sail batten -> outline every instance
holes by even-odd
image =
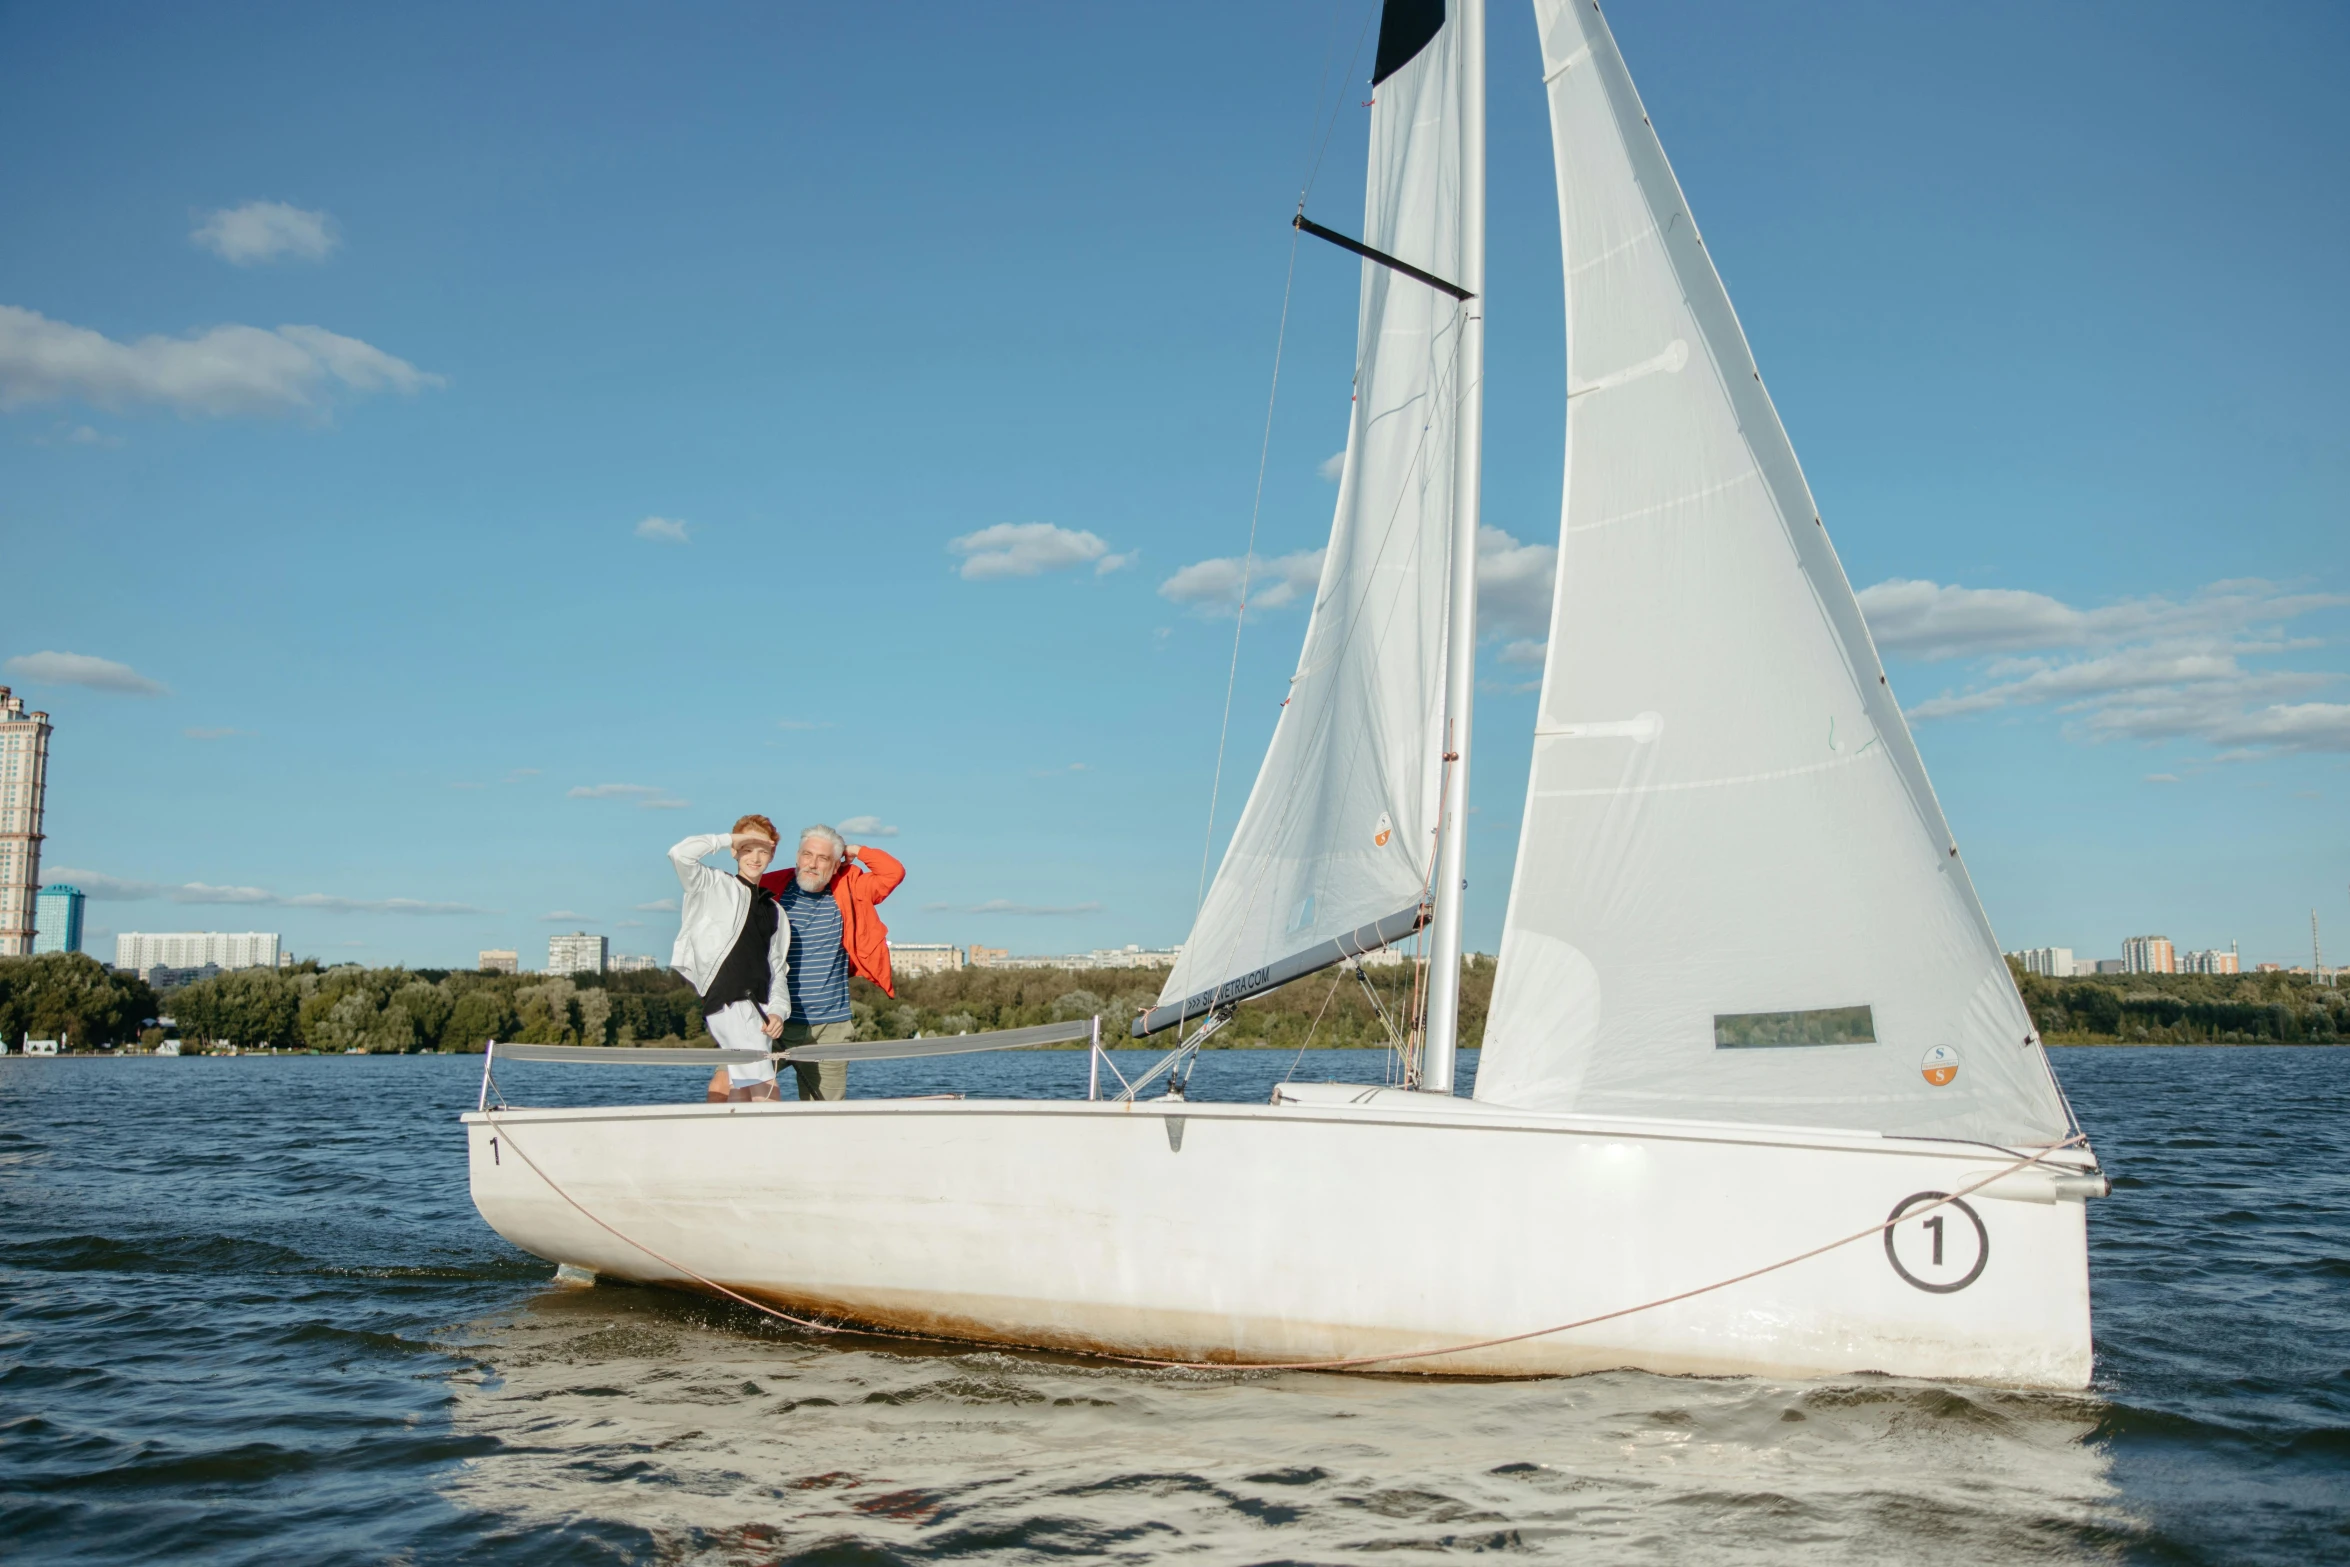
[[[1567,304],[1569,394],[1558,572],[1525,817],[1476,1096],[1526,1107],[1770,1121],[2023,1142],[2062,1136],[2069,1120],[1750,349],[1603,18],[1586,0],[1535,0],[1553,132]],[[1755,1049],[1725,1043],[1719,1019],[1821,1015],[1860,1008],[1869,1029]]]

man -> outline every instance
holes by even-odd
[[[780,918],[774,896],[759,881],[773,860],[778,832],[765,815],[744,815],[729,833],[690,836],[668,851],[683,890],[679,929],[671,964],[698,991],[708,1032],[718,1048],[767,1051],[783,1032],[790,1010],[788,982],[792,928]],[[714,1102],[780,1098],[771,1059],[722,1067],[711,1078],[705,1097]],[[700,863],[721,848],[731,848],[738,868],[731,875]]]
[[[761,882],[775,897],[799,954],[789,974],[790,1018],[779,1037],[785,1046],[845,1043],[852,1038],[849,977],[860,974],[894,997],[886,929],[874,908],[902,883],[906,871],[894,858],[870,846],[850,846],[836,829],[820,823],[801,832],[794,870],[768,873]],[[846,1062],[794,1062],[801,1100],[838,1100],[845,1097]]]

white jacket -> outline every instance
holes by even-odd
[[[750,905],[750,891],[738,875],[701,864],[703,857],[732,848],[731,833],[691,835],[667,851],[683,888],[680,929],[673,950],[671,967],[690,982],[698,995],[705,992],[743,931]],[[786,985],[791,929],[779,906],[776,929],[768,950],[771,985],[767,1008],[773,1015],[788,1019],[790,1011]]]

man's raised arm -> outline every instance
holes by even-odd
[[[906,873],[904,866],[892,856],[870,845],[849,846],[848,856],[863,866],[870,881],[870,901],[876,903],[885,900],[904,880]]]

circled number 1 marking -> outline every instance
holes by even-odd
[[[1988,1262],[1989,1242],[1987,1229],[1978,1213],[1966,1202],[1939,1191],[1923,1191],[1907,1197],[1895,1205],[1884,1226],[1883,1241],[1889,1263],[1906,1283],[1929,1293],[1953,1293],[1969,1286],[1981,1276]],[[1921,1265],[1935,1271],[1956,1264],[1945,1257],[1953,1243],[1964,1257],[1964,1228],[1950,1234],[1949,1217],[1953,1212],[1964,1217],[1971,1226],[1975,1248],[1972,1264],[1960,1277],[1942,1282],[1919,1276],[1903,1258],[1896,1238],[1902,1221],[1911,1211],[1929,1204],[1936,1205],[1933,1212],[1918,1221],[1918,1228],[1930,1235],[1930,1254]]]

